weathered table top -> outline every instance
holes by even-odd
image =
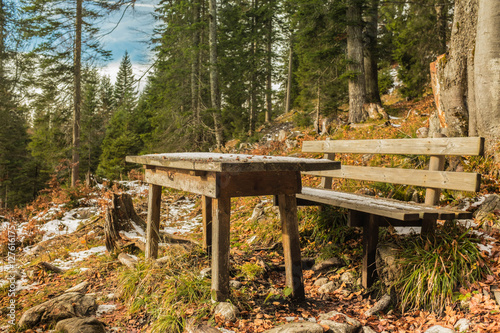
[[[176,153],[154,154],[138,156],[127,156],[125,161],[152,166],[156,166],[197,171],[232,172],[282,171],[312,171],[340,169],[340,162],[323,159],[300,158],[292,157],[253,155],[235,154],[229,154],[196,152],[190,153]]]

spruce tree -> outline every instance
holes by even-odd
[[[132,68],[132,64],[129,56],[126,50],[125,53],[121,61],[118,72],[114,90],[114,94],[115,106],[118,108],[124,106],[133,107],[136,102],[137,95],[135,87],[135,81]]]

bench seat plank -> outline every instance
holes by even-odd
[[[385,217],[402,221],[416,221],[425,218],[448,220],[453,219],[463,219],[472,217],[472,213],[462,211],[426,206],[412,202],[403,202],[391,199],[370,196],[359,194],[307,187],[303,187],[301,194],[297,194],[298,199],[336,206],[352,210]]]

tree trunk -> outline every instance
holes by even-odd
[[[378,8],[379,4],[379,0],[371,0],[369,6],[366,19],[365,38],[366,43],[364,51],[364,66],[366,90],[366,103],[372,103],[381,104],[378,82],[377,43]]]
[[[500,1],[496,0],[479,0],[478,18],[475,53],[474,59],[475,89],[476,97],[475,101],[477,108],[477,133],[487,138],[486,145],[488,150],[498,154],[498,143],[500,139]],[[495,157],[500,159],[500,155]]]
[[[436,18],[436,23],[437,37],[439,45],[438,53],[441,54],[446,53],[447,34],[448,14],[447,16],[448,7],[444,2],[440,2],[435,4]]]
[[[347,57],[349,62],[348,69],[351,76],[348,83],[349,95],[349,123],[358,123],[366,119],[366,114],[363,109],[363,105],[365,102],[365,79],[363,63],[362,19],[362,0],[348,0],[347,17]]]
[[[318,78],[317,83],[317,99],[316,112],[315,129],[316,133],[320,134],[320,113],[321,99],[320,101],[321,95],[320,78]]]
[[[469,132],[469,119],[476,119],[475,99],[475,95],[468,90],[474,83],[474,77],[470,75],[471,70],[474,66],[474,55],[477,15],[477,9],[478,5],[477,0],[457,0],[455,4],[455,12],[449,53],[444,57],[438,61],[437,72],[440,89],[439,103],[444,117],[441,121],[442,132],[449,137],[460,136],[467,136]]]
[[[199,0],[193,0],[193,23],[194,27],[193,36],[193,47],[191,69],[191,99],[192,109],[197,127],[200,123],[200,109],[198,103],[198,97],[199,63],[198,65],[199,59],[200,31],[198,26],[200,19],[200,5]]]
[[[272,112],[272,28],[272,22],[273,18],[271,16],[266,23],[267,28],[266,53],[267,51],[266,66],[266,97],[265,123],[269,123],[271,118]]]
[[[76,3],[75,36],[74,59],[74,103],[73,126],[73,140],[71,186],[75,188],[78,178],[79,180],[79,163],[80,159],[79,155],[80,141],[80,119],[81,97],[81,67],[82,39],[83,3],[82,5],[83,0],[77,0]]]
[[[257,24],[257,15],[253,15],[252,19],[251,36],[251,48],[250,53],[251,59],[250,64],[251,68],[250,69],[251,73],[250,78],[250,102],[249,125],[249,136],[252,136],[254,134],[256,119],[256,109],[257,107],[256,102],[257,98],[256,94],[257,66],[256,62],[257,50],[257,38],[256,34]],[[252,0],[252,7],[255,14],[258,6],[258,0]]]
[[[214,127],[217,147],[220,149],[222,146],[222,132],[220,122],[220,117],[219,115],[221,107],[219,87],[218,71],[217,38],[217,0],[209,0],[209,14],[210,18],[209,23],[209,37],[210,59],[210,79],[211,97],[211,101],[213,112]]]
[[[287,87],[286,96],[285,109],[285,113],[286,113],[290,112],[291,106],[291,93],[292,77],[293,51],[292,42],[292,38],[290,38],[290,43],[288,67]]]

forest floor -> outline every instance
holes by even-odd
[[[2,268],[0,272],[0,332],[50,332],[55,326],[49,322],[26,330],[9,324],[9,283],[6,279],[12,264],[4,254],[9,253],[7,229],[16,229],[15,264],[18,270],[15,293],[16,323],[26,310],[61,294],[66,290],[84,281],[90,282],[87,293],[94,296],[99,306],[96,318],[104,323],[108,332],[162,332],[160,322],[173,313],[181,328],[190,316],[206,321],[223,332],[261,332],[284,323],[315,319],[320,314],[335,310],[354,318],[377,332],[423,332],[434,325],[452,328],[459,319],[466,318],[470,323],[469,332],[500,332],[500,309],[492,294],[493,286],[500,286],[500,237],[496,228],[477,231],[493,237],[483,241],[487,246],[483,252],[491,271],[481,282],[457,288],[453,301],[441,311],[414,310],[405,312],[395,305],[376,315],[368,317],[364,315],[385,292],[380,282],[367,291],[356,283],[342,282],[342,276],[349,271],[356,281],[361,265],[361,232],[352,229],[342,244],[320,243],[318,223],[322,213],[316,208],[300,208],[299,214],[302,254],[304,258],[326,259],[334,255],[340,257],[344,264],[330,271],[304,270],[306,300],[301,302],[290,301],[286,296],[279,219],[271,197],[233,198],[231,204],[231,278],[241,282],[242,287],[232,290],[231,300],[239,309],[238,319],[228,323],[213,315],[214,306],[206,293],[203,299],[177,299],[174,305],[166,305],[163,295],[174,291],[166,285],[172,272],[184,265],[197,276],[202,269],[210,266],[209,259],[198,247],[190,248],[173,245],[160,246],[160,256],[171,256],[175,262],[164,268],[142,264],[134,271],[122,265],[115,254],[106,252],[103,227],[105,209],[109,206],[112,193],[128,193],[133,196],[136,212],[145,219],[147,207],[147,186],[138,180],[100,185],[94,188],[73,190],[60,187],[55,177],[51,187],[46,194],[23,210],[2,211]],[[391,118],[390,123],[382,121],[354,129],[339,123],[332,126],[329,136],[335,138],[372,138],[413,137],[417,129],[424,126],[434,102],[429,97],[415,102],[399,102],[386,107]],[[161,228],[168,233],[182,235],[198,242],[202,239],[200,197],[166,189],[162,197]],[[300,154],[300,141],[321,138],[309,128],[291,128],[283,123],[284,116],[273,131],[284,129],[296,133],[290,140],[297,140],[297,145],[269,139],[248,147],[243,153],[285,155]],[[490,171],[494,166],[488,161],[475,165],[483,175],[483,185],[478,196],[454,198],[449,200],[477,202],[490,194],[499,192],[497,173]],[[199,290],[209,290],[210,278],[206,277],[184,282],[193,296]],[[323,277],[339,283],[331,293],[320,293],[314,282]],[[39,265],[43,260],[64,270],[60,273],[46,271]],[[136,248],[128,246],[125,250],[142,261],[144,254]],[[180,289],[183,275],[181,271],[175,281],[174,289]],[[155,281],[145,281],[149,271],[156,275]],[[252,215],[256,206],[260,207],[258,216]],[[233,152],[237,144],[233,143],[227,150]],[[202,286],[190,286],[194,280]],[[387,233],[388,238],[397,236]],[[311,178],[307,182],[318,181]],[[171,310],[161,309],[170,306]]]

